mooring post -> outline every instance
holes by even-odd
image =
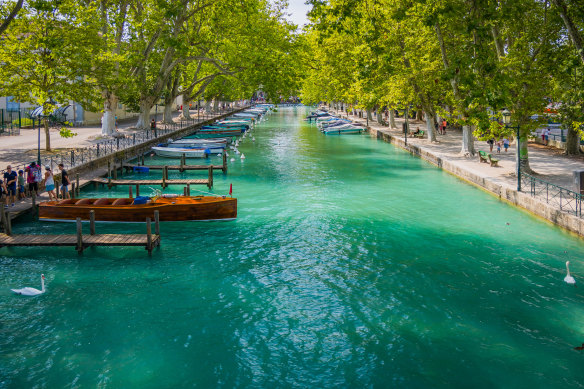
[[[111,162],[108,158],[108,166],[107,170],[108,180],[108,182],[110,178],[111,180]]]
[[[227,155],[225,150],[224,149],[222,158],[223,160],[223,165],[222,170],[225,175],[227,172]]]
[[[186,185],[183,189],[183,194],[186,198],[187,194],[187,190]]]
[[[186,159],[185,153],[183,153],[181,157],[180,164],[180,169],[179,169],[181,173],[184,172],[185,159]]]
[[[77,194],[78,198],[80,194],[80,185],[79,180],[80,182],[79,175],[80,174],[76,174],[76,182]]]
[[[10,212],[7,210],[6,209],[4,214],[5,220],[5,232],[8,236],[12,235],[12,230]]]
[[[59,197],[60,183],[60,182],[55,179],[54,182],[55,180],[55,187],[56,195],[57,201]]]
[[[144,166],[144,155],[142,152],[141,157],[141,165]]]
[[[113,176],[116,181],[117,179],[117,168],[116,163],[114,158],[113,165]]]
[[[82,227],[81,218],[78,217],[77,219],[76,217],[77,237],[76,250],[77,250],[80,255],[83,251],[82,231]]]
[[[76,196],[76,184],[74,183],[72,183],[71,193],[71,197],[73,200]]]
[[[133,198],[133,193],[132,186],[130,185],[128,186],[129,190],[129,197],[130,199]]]
[[[190,183],[187,183],[187,187],[186,185],[187,191],[187,196],[190,196]]]
[[[95,235],[95,212],[94,210],[90,210],[89,217],[90,215],[90,235]]]
[[[160,235],[159,218],[159,211],[157,210],[154,211],[155,229],[155,234],[159,236]]]
[[[208,170],[208,187],[210,190],[213,186],[213,166],[211,165]]]
[[[152,250],[152,242],[151,223],[151,219],[149,218],[146,219],[147,235],[147,245],[146,249],[147,249],[149,254],[151,254]]]
[[[33,212],[34,213],[36,214],[37,209],[36,204],[36,195],[35,191],[31,191],[31,196]]]
[[[166,188],[166,181],[168,172],[167,167],[168,166],[164,166],[163,170],[162,181],[162,187],[163,189]]]

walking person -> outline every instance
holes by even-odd
[[[24,171],[19,169],[18,174],[18,200],[22,200],[26,198],[26,187],[25,189],[26,182],[24,176]]]
[[[40,169],[34,160],[25,170],[27,174],[26,180],[29,188],[29,192],[30,192],[32,196],[33,190],[36,197],[38,193],[39,188],[38,184],[42,179],[42,175]]]
[[[152,119],[150,124],[150,128],[152,131],[154,133],[156,129],[156,123],[155,119]]]
[[[66,170],[64,170],[64,166],[61,162],[58,166],[58,167],[61,173],[61,188],[62,198],[64,199],[68,199],[70,198],[69,191],[68,187],[70,183],[68,176],[68,174]]]
[[[45,173],[44,178],[45,188],[49,196],[49,201],[57,201],[57,199],[56,195],[54,191],[55,190],[55,186],[54,177],[51,170],[49,166],[45,166]]]
[[[10,200],[12,208],[14,207],[16,196],[17,181],[17,177],[18,177],[16,172],[12,170],[10,165],[8,165],[7,170],[4,174],[4,179],[6,191],[6,206]]]
[[[494,143],[494,139],[492,138],[487,141],[487,144],[488,142],[490,148],[490,152],[494,151],[493,150]]]
[[[548,146],[549,142],[549,136],[551,132],[551,131],[548,127],[544,132],[545,136],[544,134],[545,140],[545,145]]]
[[[445,135],[446,133],[446,129],[447,123],[446,119],[443,119],[442,124],[442,135]]]
[[[503,141],[503,145],[505,153],[506,152],[508,151],[509,145],[510,143],[508,138],[504,138]]]

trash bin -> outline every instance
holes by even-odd
[[[574,190],[575,192],[580,194],[584,194],[584,170],[576,170],[578,171],[573,171],[574,185]]]

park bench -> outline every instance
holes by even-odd
[[[421,130],[417,133],[412,133],[409,135],[419,138],[423,138],[425,134],[425,131],[423,130]]]
[[[492,158],[492,154],[488,154],[488,160],[491,166],[491,167],[498,166],[498,164],[499,160],[497,159]]]
[[[479,156],[479,160],[480,164],[482,162],[489,163],[488,156],[486,152],[482,151],[478,151]]]

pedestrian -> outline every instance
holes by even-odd
[[[57,199],[56,195],[54,191],[55,190],[55,186],[54,177],[51,170],[49,166],[45,166],[45,174],[44,178],[45,188],[49,196],[49,201],[57,201]]]
[[[25,189],[25,184],[24,171],[19,169],[18,174],[18,196],[19,200],[23,200],[26,196]]]
[[[545,137],[546,129],[543,129],[541,133],[542,141],[543,144],[545,144]]]
[[[155,119],[152,119],[150,125],[151,130],[154,131],[155,131],[156,127],[156,123]]]
[[[504,138],[503,141],[503,145],[505,152],[507,152],[509,147],[509,143],[510,143],[508,138]]]
[[[115,119],[115,130],[118,131],[118,118],[116,114]]]
[[[447,122],[446,119],[443,119],[442,124],[442,135],[445,135],[446,133]]]
[[[11,165],[7,165],[7,170],[4,174],[4,180],[6,192],[6,206],[10,200],[12,208],[14,205],[16,197],[17,179],[17,173],[11,169]]]
[[[6,188],[2,179],[0,179],[0,204],[5,202],[4,201],[6,192]],[[3,205],[5,206],[3,207],[8,208],[8,205],[6,204]]]
[[[551,131],[548,127],[545,131],[545,145],[548,146],[549,142],[549,136],[551,132]]]
[[[69,190],[68,187],[70,182],[68,176],[68,174],[66,170],[64,170],[64,166],[61,162],[58,166],[58,167],[61,173],[61,188],[62,198],[64,199],[68,199],[70,198],[69,194]]]
[[[487,144],[488,142],[490,148],[490,152],[494,151],[493,150],[494,143],[494,139],[492,138],[487,141]]]
[[[501,141],[497,141],[497,153],[500,154],[501,150]]]
[[[32,196],[33,190],[36,197],[38,193],[39,188],[38,184],[42,179],[42,174],[38,166],[34,160],[25,170],[27,174],[26,180],[28,184],[29,190]]]

